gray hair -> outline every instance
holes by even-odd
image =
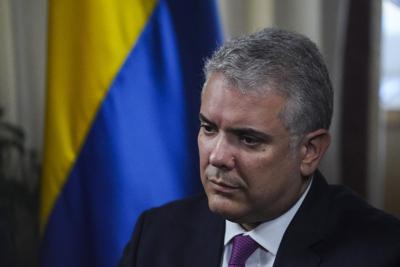
[[[305,36],[288,31],[272,28],[268,28],[253,34],[230,40],[215,52],[205,65],[204,70],[207,82],[212,73],[222,73],[233,86],[244,92],[248,90],[274,90],[286,97],[285,107],[280,115],[283,124],[293,136],[299,136],[320,128],[329,129],[333,110],[333,91],[328,72],[322,57],[315,44]]]

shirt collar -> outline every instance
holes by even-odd
[[[262,223],[252,230],[247,232],[239,224],[226,220],[225,219],[226,226],[224,242],[225,246],[231,241],[233,237],[240,234],[249,235],[261,246],[268,251],[274,255],[277,253],[280,243],[287,228],[289,224],[298,210],[301,205],[311,186],[312,179],[306,190],[294,205],[290,209],[280,216],[272,220]]]

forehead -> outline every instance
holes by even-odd
[[[266,88],[263,92],[257,91],[242,92],[231,84],[221,73],[216,73],[211,75],[203,90],[201,108],[200,113],[208,119],[212,120],[213,123],[230,126],[237,126],[252,127],[267,130],[273,129],[278,130],[284,128],[280,119],[280,114],[282,111],[286,100],[282,95],[273,90]]]

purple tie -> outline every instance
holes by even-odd
[[[260,245],[249,236],[238,235],[233,238],[233,240],[232,251],[228,267],[245,267],[245,263],[246,261],[249,257],[259,246]]]

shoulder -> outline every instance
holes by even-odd
[[[342,237],[350,237],[354,240],[359,240],[363,242],[386,243],[392,241],[400,245],[400,221],[393,216],[368,204],[366,201],[350,190],[346,188],[338,186],[332,186],[331,189],[333,192],[331,206],[327,222],[334,235],[335,234],[341,234]]]
[[[331,198],[328,216],[328,224],[331,223],[333,228],[335,226],[340,229],[350,229],[354,232],[363,232],[368,233],[370,237],[375,232],[383,233],[390,232],[400,234],[400,220],[393,216],[379,209],[375,208],[358,195],[346,187],[335,185],[337,186],[330,186],[330,194]]]
[[[336,258],[352,260],[360,263],[364,266],[389,266],[400,261],[400,221],[396,218],[372,206],[351,190],[343,186],[335,186],[329,185],[326,193],[329,205],[326,208],[324,239],[323,245],[326,255],[336,255]]]
[[[328,185],[321,173],[317,173],[309,194],[304,202],[308,206],[307,210],[311,210],[311,213],[322,219],[318,222],[325,224],[331,230],[338,229],[342,230],[349,229],[353,231],[383,231],[392,230],[396,232],[400,230],[400,220],[393,216],[383,211],[372,206],[360,196],[345,186],[341,185]]]
[[[204,193],[203,194],[175,201],[166,204],[159,207],[153,208],[146,211],[142,214],[142,217],[145,217],[147,221],[157,220],[158,223],[179,222],[190,220],[194,220],[201,219],[204,215],[208,216],[212,215],[208,208],[207,199]]]
[[[208,207],[207,199],[205,195],[198,196],[172,202],[159,207],[150,209],[142,213],[137,222],[131,239],[125,248],[123,256],[119,266],[187,266],[182,262],[190,262],[190,258],[194,257],[193,253],[200,247],[204,247],[203,244],[206,241],[222,239],[224,226],[224,220],[210,211]],[[180,257],[176,257],[176,255],[184,254]]]

